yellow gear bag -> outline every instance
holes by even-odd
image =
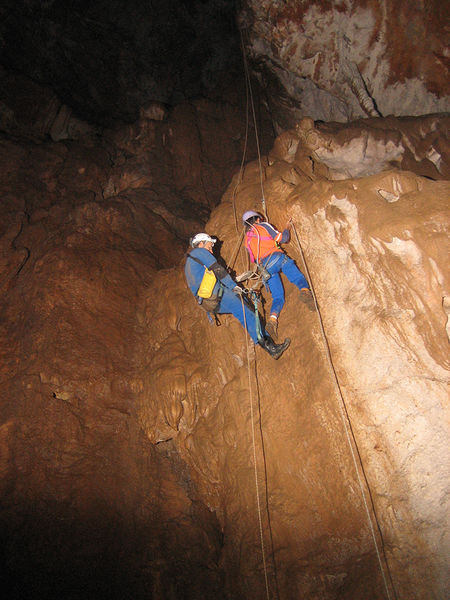
[[[213,271],[211,271],[205,267],[205,271],[197,293],[197,296],[201,298],[210,298],[212,295],[214,287],[217,281],[217,279]]]

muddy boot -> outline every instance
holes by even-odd
[[[314,298],[310,289],[306,288],[302,288],[300,291],[300,300],[307,306],[310,311],[315,311],[316,309]]]
[[[264,338],[259,342],[262,347],[276,360],[280,357],[290,344],[290,339],[286,338],[283,343],[277,344],[269,337]]]
[[[266,328],[265,328],[270,337],[276,342],[277,340],[277,336],[278,320],[276,316],[271,315],[268,320],[266,324]]]

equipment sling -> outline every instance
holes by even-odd
[[[219,308],[221,299],[223,294],[223,285],[220,280],[221,279],[228,275],[228,271],[216,261],[208,267],[200,260],[188,253],[187,256],[205,268],[205,272],[196,295],[201,299],[200,305],[208,312],[214,313]],[[217,281],[218,281],[219,285],[218,293],[212,294]]]

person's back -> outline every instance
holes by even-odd
[[[221,265],[217,261],[211,251],[204,247],[196,246],[188,253],[185,268],[185,274],[188,285],[193,294],[197,295],[198,290],[205,273],[205,267],[211,270],[216,276],[216,282],[212,291],[213,295],[218,295],[221,285],[231,289],[236,288],[236,283]]]
[[[263,273],[264,281],[272,296],[272,303],[269,317],[266,324],[266,329],[272,337],[276,338],[278,326],[278,319],[285,302],[284,288],[279,273],[283,272],[291,283],[295,285],[300,291],[300,299],[307,305],[310,310],[315,310],[314,302],[308,282],[293,260],[282,249],[280,245],[286,243],[290,240],[290,221],[281,233],[269,223],[265,222],[261,214],[254,211],[246,211],[242,218],[246,232],[246,247],[249,253],[250,260],[258,265],[259,270]]]
[[[279,244],[286,243],[289,239],[289,233],[286,229],[283,233],[278,232],[270,223],[260,221],[253,224],[246,232],[245,244],[249,254],[251,262],[260,264],[263,259],[273,254],[281,251]]]

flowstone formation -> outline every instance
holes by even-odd
[[[450,300],[448,262],[448,155],[445,144],[447,116],[401,122],[380,120],[346,127],[304,119],[278,137],[268,155],[239,169],[233,123],[224,118],[218,132],[214,109],[202,102],[181,106],[169,116],[142,112],[140,122],[108,130],[101,141],[91,132],[79,140],[30,141],[10,135],[2,139],[0,261],[2,293],[0,303],[1,349],[0,457],[2,585],[12,599],[151,598],[155,600],[254,599],[358,600],[362,598],[445,599],[448,595],[448,325]],[[205,228],[219,239],[220,256],[239,274],[248,267],[241,245],[240,215],[249,208],[261,210],[261,181],[271,222],[282,228],[290,215],[295,225],[289,251],[313,283],[319,312],[310,312],[298,299],[298,291],[286,283],[287,302],[280,319],[280,337],[291,336],[291,346],[277,362],[252,344],[236,319],[222,316],[220,328],[212,325],[185,285],[183,271],[188,236],[205,227],[205,216],[232,167],[236,174]],[[227,170],[218,170],[219,156],[228,156]],[[267,313],[269,299],[264,292],[260,311]],[[354,172],[360,156],[364,171]]]
[[[286,282],[287,303],[280,320],[280,338],[290,334],[293,344],[277,362],[250,344],[240,325],[230,316],[220,317],[221,327],[211,325],[186,288],[181,269],[159,274],[148,294],[146,313],[149,356],[138,409],[139,420],[152,443],[174,445],[210,509],[216,513],[223,531],[223,562],[230,597],[252,597],[297,598],[408,598],[412,599],[445,598],[448,592],[448,391],[449,373],[447,324],[449,287],[448,254],[448,181],[434,181],[414,173],[374,163],[372,175],[331,181],[326,166],[298,134],[312,123],[308,119],[276,139],[275,148],[262,163],[266,204],[272,222],[282,227],[290,214],[296,227],[289,252],[302,268],[303,253],[319,307],[316,315],[299,303],[297,290]],[[242,234],[234,219],[249,208],[261,210],[259,164],[251,163],[235,179],[207,225],[207,231],[221,240],[221,255],[227,263],[233,262]],[[356,125],[346,128],[327,126],[337,161],[352,164]],[[248,267],[241,254],[233,268],[240,273]],[[404,135],[400,121],[397,132],[399,141]],[[423,122],[414,123],[419,137]],[[367,139],[364,129],[359,139]]]

